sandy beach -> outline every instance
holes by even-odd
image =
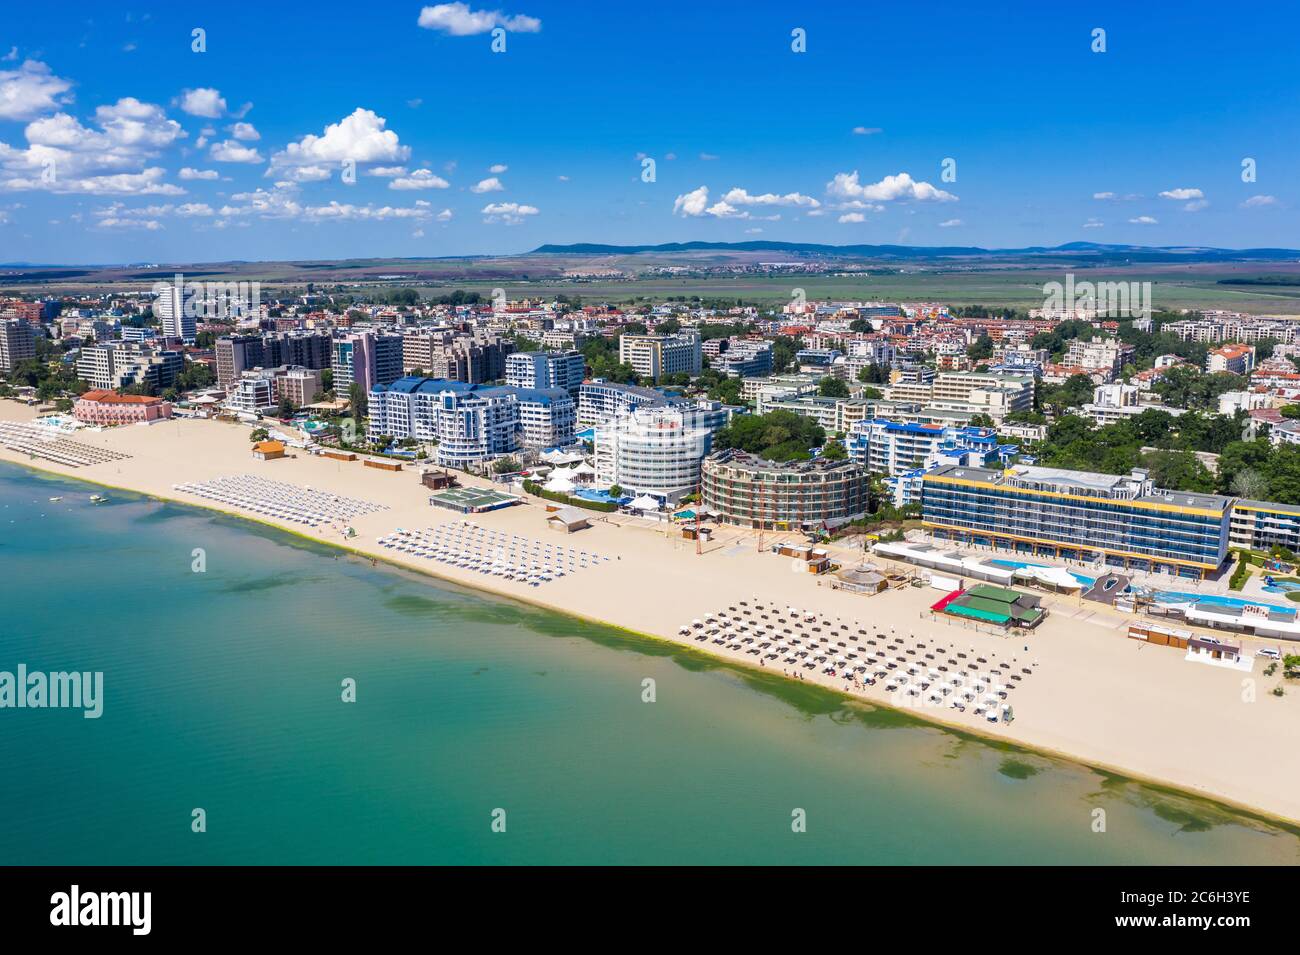
[[[394,473],[295,452],[293,457],[266,462],[252,458],[248,427],[212,421],[176,420],[154,425],[75,433],[73,440],[130,456],[85,467],[67,467],[0,447],[0,459],[102,484],[209,508],[215,503],[173,486],[246,474],[386,505],[349,521],[357,536],[345,539],[336,527],[311,528],[232,508],[216,508],[283,527],[298,534],[462,584],[673,642],[757,668],[759,657],[680,635],[682,626],[743,601],[798,607],[873,633],[891,633],[969,653],[1031,669],[1013,693],[1015,721],[991,725],[972,713],[917,704],[906,707],[920,717],[1165,784],[1288,820],[1300,820],[1300,762],[1285,755],[1300,744],[1300,704],[1295,690],[1280,699],[1270,693],[1282,676],[1264,677],[1259,659],[1252,674],[1187,662],[1182,652],[1126,639],[1127,616],[1075,598],[1046,598],[1050,617],[1033,633],[1004,635],[981,631],[927,611],[939,592],[910,587],[867,597],[843,591],[808,573],[795,573],[790,560],[758,549],[757,535],[727,527],[697,555],[695,545],[643,520],[591,513],[592,527],[567,535],[549,528],[541,500],[465,518],[430,504],[415,468]],[[491,530],[600,555],[610,559],[535,587],[384,548],[378,541],[398,528],[423,529],[464,518]],[[908,702],[877,685],[849,691],[877,704],[906,706]],[[32,410],[14,401],[0,401],[0,420],[31,421]],[[818,670],[797,670],[804,678],[844,692],[844,679],[824,675]],[[793,669],[777,661],[762,668],[779,672]],[[467,486],[488,484],[461,476]],[[203,541],[184,542],[186,553]],[[862,555],[840,554],[850,564]]]

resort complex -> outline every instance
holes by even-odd
[[[1108,567],[1148,571],[1198,579],[1219,570],[1227,556],[1232,499],[1216,495],[1164,491],[1155,487],[1146,470],[1136,469],[1126,477],[1021,465],[1002,471],[956,466],[943,467],[924,476],[923,525],[938,537],[1005,548],[1009,550],[1077,561],[1097,561]]]
[[[716,514],[720,521],[748,528],[772,530],[820,530],[839,526],[864,514],[868,505],[866,472],[853,461],[818,458],[809,461],[773,462],[732,448],[705,458],[702,469],[702,505],[706,511]]]

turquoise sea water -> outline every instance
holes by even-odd
[[[670,646],[386,568],[228,517],[109,490],[104,506],[88,503],[96,488],[0,463],[0,670],[103,670],[104,716],[92,721],[71,710],[0,709],[0,863],[1253,863],[1300,861],[1300,830],[1277,827],[1210,803],[920,724],[909,716],[849,703],[822,691],[730,667]],[[357,703],[341,703],[341,680],[357,680]],[[191,833],[191,810],[206,809],[207,832]],[[195,547],[206,553],[206,573],[191,571]],[[795,809],[806,812],[806,833],[791,832]],[[495,809],[505,809],[506,832],[491,831]],[[645,679],[655,680],[656,702],[642,702]],[[1106,832],[1092,832],[1096,809],[1105,810]]]

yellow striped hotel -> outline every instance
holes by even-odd
[[[1091,562],[1113,569],[1168,573],[1197,580],[1217,571],[1227,557],[1233,498],[1155,488],[1145,469],[1121,476],[1020,465],[1002,471],[953,465],[925,474],[923,488],[923,525],[935,536],[991,546],[1015,553]]]

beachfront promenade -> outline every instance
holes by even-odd
[[[591,527],[566,535],[548,528],[540,501],[467,517],[477,526],[522,539],[551,542],[609,559],[538,586],[382,545],[398,529],[427,529],[446,523],[449,513],[432,507],[415,471],[388,472],[297,452],[295,457],[265,461],[252,458],[247,427],[202,420],[175,420],[100,432],[78,432],[77,440],[130,456],[81,467],[64,467],[0,448],[0,459],[254,518],[391,563],[649,635],[777,674],[785,671],[871,702],[907,708],[920,716],[1241,804],[1293,820],[1300,819],[1300,763],[1288,757],[1300,741],[1300,688],[1279,699],[1266,691],[1278,680],[1229,670],[1184,662],[1182,653],[1125,639],[1127,617],[1076,598],[1045,598],[1051,614],[1033,633],[995,634],[928,611],[938,593],[910,586],[869,597],[831,588],[830,581],[801,571],[791,560],[758,549],[756,535],[725,527],[697,555],[695,544],[644,520],[592,513]],[[885,679],[869,687],[814,669],[755,658],[746,644],[717,645],[680,632],[692,620],[756,599],[772,606],[797,608],[857,630],[894,635],[909,646],[934,642],[974,658],[1013,660],[1033,671],[1013,692],[1014,722],[991,724],[968,708],[965,712],[886,689]],[[351,519],[352,538],[338,524],[311,526],[201,497],[174,487],[244,474],[385,505]],[[29,408],[0,400],[0,419],[30,420]],[[177,541],[179,561],[203,541]],[[1080,806],[1079,826],[1090,825],[1090,806]],[[658,699],[671,701],[672,687],[660,684]]]

